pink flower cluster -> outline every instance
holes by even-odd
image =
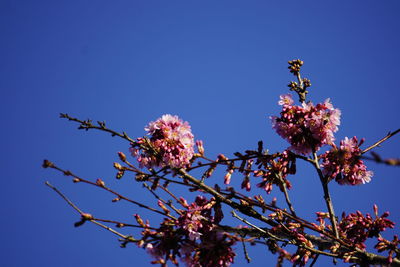
[[[139,162],[142,167],[163,167],[168,166],[174,168],[180,168],[188,166],[194,154],[194,137],[188,122],[184,122],[176,116],[173,116],[168,114],[163,116],[155,121],[150,123],[145,129],[150,138],[139,138],[136,144],[131,149],[132,156],[136,156]]]
[[[344,140],[341,140],[339,149],[335,144],[332,149],[328,151],[321,156],[322,162],[321,166],[323,167],[323,174],[328,176],[329,178],[334,179],[340,184],[356,185],[370,182],[373,172],[371,171],[367,171],[367,168],[364,163],[360,158],[362,151],[359,147],[363,142],[363,139],[359,143],[356,137],[350,139],[346,137]]]
[[[181,199],[181,203],[185,206],[187,210],[181,212],[181,216],[176,220],[166,218],[159,228],[151,231],[149,227],[138,221],[145,229],[142,233],[143,237],[139,245],[145,247],[148,253],[155,259],[153,263],[165,264],[167,260],[171,260],[174,264],[178,265],[177,256],[189,267],[223,267],[230,266],[236,255],[231,247],[236,243],[237,238],[229,235],[216,228],[216,224],[222,219],[222,212],[214,199],[209,200],[199,195],[192,204],[188,205],[185,200]],[[214,209],[214,216],[211,214]]]
[[[363,249],[366,247],[364,243],[367,238],[380,237],[380,233],[388,228],[394,228],[394,224],[391,220],[387,219],[389,212],[384,213],[378,217],[377,212],[377,207],[378,206],[374,205],[375,215],[375,219],[368,213],[364,215],[359,211],[350,214],[346,216],[345,214],[342,215],[342,219],[339,224],[339,233],[341,237],[352,241],[358,248]]]
[[[287,188],[289,189],[291,188],[291,184],[286,178],[288,174],[295,174],[296,170],[296,159],[290,151],[286,150],[276,159],[271,159],[268,163],[266,170],[258,170],[254,171],[254,176],[258,177],[262,177],[263,180],[256,186],[262,188],[269,194],[272,190],[273,184],[277,185],[283,193],[282,181],[285,183]]]
[[[305,102],[300,106],[293,105],[294,102],[290,94],[280,95],[280,100],[278,103],[283,106],[280,117],[274,116],[271,117],[273,127],[279,135],[288,141],[291,145],[289,149],[293,150],[295,152],[305,155],[318,150],[322,146],[328,144],[333,144],[334,138],[334,134],[338,129],[338,125],[340,125],[340,117],[341,113],[339,109],[334,109],[328,98],[324,103],[320,103],[315,106],[310,102],[306,104]]]

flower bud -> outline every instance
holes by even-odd
[[[45,168],[52,167],[55,165],[53,163],[45,159],[43,162],[42,167]]]
[[[105,187],[105,184],[103,180],[99,178],[99,179],[96,180],[96,184],[101,187]]]
[[[115,161],[113,165],[114,167],[114,168],[121,171],[122,169],[123,171],[123,169],[122,165],[116,162]]]
[[[224,180],[224,184],[228,185],[229,184],[230,184],[232,174],[234,171],[233,169],[229,169],[225,175]]]
[[[117,197],[113,199],[112,198],[112,202],[117,202],[121,200],[119,199],[121,198]]]
[[[198,151],[201,156],[204,156],[204,148],[202,140],[196,140],[196,144],[197,148]]]
[[[118,152],[118,155],[121,161],[125,162],[126,160],[126,155],[122,152]]]
[[[374,213],[377,218],[378,216],[378,207],[375,203],[373,206]]]
[[[85,220],[92,220],[93,218],[93,216],[91,214],[87,213],[82,213],[81,216],[82,219]]]

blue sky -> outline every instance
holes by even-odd
[[[42,159],[47,158],[83,177],[94,179],[101,177],[107,183],[129,195],[152,202],[152,198],[128,177],[120,182],[115,182],[113,165],[117,151],[128,152],[128,144],[103,133],[77,131],[75,125],[57,117],[61,111],[83,119],[105,120],[111,128],[126,132],[133,138],[143,136],[146,123],[168,113],[175,114],[190,122],[195,137],[204,141],[207,154],[214,158],[219,152],[230,156],[233,152],[256,147],[257,141],[262,139],[271,152],[287,148],[287,143],[273,132],[268,116],[279,113],[278,96],[288,91],[286,86],[292,79],[287,70],[287,61],[296,58],[304,60],[303,74],[312,81],[309,97],[314,103],[331,98],[333,105],[342,110],[342,124],[336,136],[338,140],[348,136],[365,137],[367,146],[399,127],[398,113],[400,57],[399,21],[400,3],[396,1],[243,1],[100,1],[21,1],[1,0],[0,5],[0,44],[1,136],[1,185],[4,190],[1,196],[1,266],[150,266],[150,259],[145,252],[132,246],[120,250],[116,237],[92,225],[74,228],[73,223],[79,219],[77,214],[43,184],[47,180],[61,189],[83,209],[101,217],[132,219],[131,215],[138,212],[136,208],[122,203],[110,204],[111,196],[87,186],[73,184],[65,177],[41,167]],[[400,222],[400,210],[398,204],[398,169],[370,163],[368,167],[375,172],[372,182],[364,186],[350,187],[331,185],[336,213],[356,211],[372,212],[372,204],[377,203],[382,211],[390,210],[392,220]],[[325,209],[317,176],[304,166],[300,166],[299,175],[291,178],[294,187],[291,194],[299,214],[313,220],[313,211]],[[274,265],[276,261],[262,247],[249,250],[254,266]],[[395,137],[376,150],[384,157],[398,157],[399,139]],[[237,246],[237,266],[244,264],[241,247]],[[223,180],[217,175],[212,184]]]

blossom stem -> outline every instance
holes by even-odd
[[[330,219],[332,225],[332,229],[335,236],[338,240],[339,237],[337,229],[337,225],[336,218],[334,210],[329,191],[328,187],[328,183],[321,170],[319,163],[318,157],[316,153],[317,152],[313,152],[314,165],[316,169],[322,185],[324,193],[324,197],[328,211]]]

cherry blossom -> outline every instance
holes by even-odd
[[[136,156],[139,162],[142,167],[163,167],[168,166],[174,168],[180,168],[188,166],[194,154],[194,137],[191,131],[191,128],[188,122],[184,122],[176,116],[167,114],[151,123],[145,128],[150,138],[139,138],[136,144],[131,149],[132,156]]]
[[[332,144],[335,139],[334,134],[338,129],[338,125],[340,125],[340,117],[341,113],[339,109],[335,109],[328,98],[324,103],[320,103],[314,106],[312,102],[304,103],[300,106],[293,105],[294,102],[290,94],[280,96],[279,104],[282,105],[282,110],[279,117],[275,116],[271,117],[273,127],[279,135],[288,141],[292,145],[288,148],[295,152],[305,155],[319,150],[323,145]]]
[[[336,179],[336,181],[340,184],[356,185],[363,184],[370,182],[373,172],[371,171],[367,171],[367,168],[364,163],[360,158],[362,151],[359,147],[363,142],[363,139],[359,144],[357,137],[349,138],[345,136],[345,140],[341,140],[339,147],[333,145],[331,150],[328,151],[321,156],[322,162],[321,166],[323,167],[323,174],[327,176],[332,179]]]

